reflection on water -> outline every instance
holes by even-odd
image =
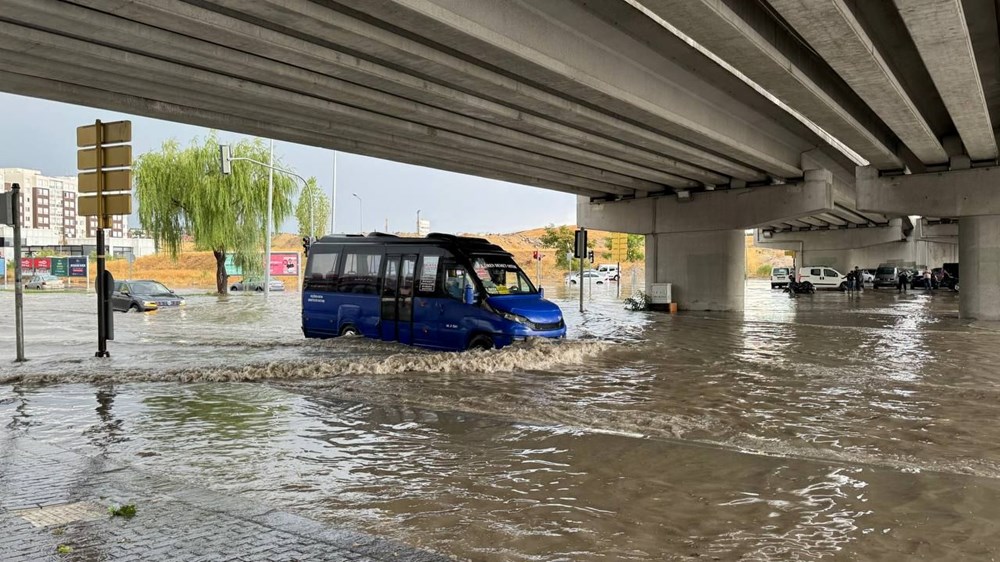
[[[1000,434],[996,365],[1000,364],[1000,333],[957,320],[957,296],[867,291],[858,298],[831,292],[792,299],[763,285],[749,287],[744,314],[687,313],[674,316],[624,311],[610,295],[595,294],[583,316],[576,310],[573,292],[548,291],[565,309],[573,339],[499,354],[438,354],[364,340],[308,342],[298,338],[295,299],[193,300],[184,317],[121,315],[110,380],[85,360],[72,364],[67,358],[92,346],[84,328],[62,327],[70,351],[34,347],[39,359],[21,368],[0,367],[0,377],[22,377],[22,383],[0,388],[0,414],[7,439],[42,438],[73,449],[106,454],[216,488],[246,494],[330,523],[352,525],[456,556],[479,560],[658,560],[696,556],[722,559],[988,559],[1000,553],[995,531],[1000,512]],[[241,379],[225,373],[245,373],[266,384],[196,382],[188,385],[143,383],[164,372],[186,372],[195,381]],[[30,381],[51,380],[65,370],[64,380],[106,381],[102,384],[36,385]]]

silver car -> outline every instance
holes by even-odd
[[[65,289],[65,282],[60,278],[52,275],[40,274],[38,275],[33,275],[24,285],[24,289],[35,289],[39,290],[46,289]]]
[[[234,292],[241,291],[247,291],[264,292],[264,283],[263,279],[257,278],[246,278],[237,282],[230,287],[230,290]],[[271,278],[270,283],[270,291],[284,291],[285,289],[283,282],[279,279]]]

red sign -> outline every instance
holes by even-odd
[[[299,273],[299,254],[294,252],[271,252],[270,275],[293,275],[297,276]]]
[[[22,270],[43,271],[51,271],[51,262],[50,258],[21,258],[21,266]]]

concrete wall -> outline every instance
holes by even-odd
[[[681,310],[703,310],[736,311],[744,310],[745,252],[744,234],[741,229],[709,232],[658,234],[646,236],[646,280],[648,292],[653,282],[667,282],[673,284],[673,299]]]

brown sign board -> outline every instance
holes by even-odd
[[[102,144],[113,144],[131,141],[131,121],[119,121],[117,122],[102,123]],[[97,131],[96,124],[83,126],[77,128],[77,147],[94,146],[97,144]]]
[[[132,199],[130,194],[113,194],[109,195],[103,195],[104,201],[104,216],[117,215],[129,215],[132,211]],[[93,195],[88,196],[79,196],[77,203],[77,212],[78,216],[99,216],[98,203],[98,197]]]
[[[129,167],[132,163],[132,153],[130,145],[123,145],[102,148],[103,154],[102,168],[108,168]],[[97,165],[97,148],[91,148],[78,150],[78,170],[89,170],[96,169]]]
[[[131,170],[126,169],[124,170],[103,171],[104,181],[103,191],[131,191],[132,174]],[[96,172],[87,172],[78,174],[78,191],[82,193],[96,193],[98,188],[97,181],[98,177]]]

